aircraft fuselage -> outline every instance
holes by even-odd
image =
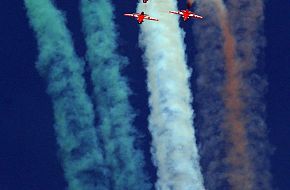
[[[137,19],[138,23],[141,24],[144,20],[145,15],[144,14],[140,14]]]
[[[193,12],[191,12],[187,9],[188,10],[182,10],[183,16],[184,21],[187,21],[189,19],[189,15]]]

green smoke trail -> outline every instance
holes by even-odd
[[[98,147],[98,140],[96,136],[96,132],[93,125],[94,117],[92,105],[90,100],[85,92],[85,82],[82,76],[83,70],[83,63],[76,55],[72,46],[71,36],[65,26],[65,21],[60,11],[57,10],[49,0],[24,0],[31,25],[35,32],[38,40],[39,56],[36,66],[41,75],[48,81],[48,93],[52,98],[54,111],[55,125],[54,125],[62,159],[66,179],[68,183],[68,189],[73,190],[77,190],[108,189],[102,184],[104,171],[100,166],[103,161],[103,157]]]
[[[121,76],[121,69],[128,63],[127,59],[117,54],[116,49],[116,42],[117,34],[114,24],[113,15],[114,10],[109,0],[81,0],[81,6],[82,18],[84,31],[86,38],[86,43],[88,48],[87,53],[87,58],[92,71],[91,77],[94,85],[94,96],[96,104],[96,108],[99,115],[100,121],[99,131],[104,148],[105,164],[110,170],[111,179],[107,187],[117,190],[118,189],[142,190],[151,189],[151,184],[148,183],[148,179],[143,171],[144,159],[141,151],[134,148],[134,134],[137,134],[132,125],[134,117],[128,98],[130,91],[125,78]]]

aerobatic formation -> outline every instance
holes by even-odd
[[[136,114],[129,101],[131,90],[126,78],[121,71],[130,61],[118,53],[118,34],[114,16],[114,4],[109,0],[80,0],[80,7],[82,26],[86,47],[86,57],[81,59],[74,50],[71,33],[67,29],[64,15],[56,6],[54,0],[24,0],[28,18],[37,38],[39,53],[36,68],[48,84],[47,92],[51,96],[54,114],[54,126],[65,178],[69,190],[223,190],[271,190],[271,176],[269,170],[269,156],[271,149],[268,143],[264,117],[263,91],[267,82],[256,70],[264,40],[261,28],[263,21],[263,0],[233,0],[229,1],[215,0],[205,0],[196,2],[196,8],[204,17],[190,11],[194,0],[186,0],[187,9],[178,11],[176,0],[143,0],[138,3],[136,13],[127,13],[123,15],[135,18],[139,24],[147,20],[161,22],[140,24],[139,45],[144,54],[142,57],[146,66],[150,113],[148,117],[148,128],[152,138],[150,143],[152,164],[156,167],[156,174],[152,175],[145,167],[144,151],[138,145],[138,138],[143,135],[137,130],[134,122]],[[192,28],[196,46],[194,63],[187,64],[185,37],[185,31],[179,27],[178,18],[169,14],[179,14],[186,22],[189,18],[204,19],[200,22],[194,22]],[[93,89],[90,95],[86,92],[86,79],[84,73],[85,64],[87,64]],[[191,81],[191,66],[195,69],[196,81]],[[192,106],[193,97],[195,98],[195,113]],[[195,92],[191,87],[191,83],[196,85]]]
[[[189,9],[191,6],[191,4],[189,3],[187,3],[187,7],[189,7],[185,10],[175,11],[169,11],[169,13],[181,15],[184,21],[186,21],[190,18],[202,19],[203,17],[194,13],[194,12],[189,11]],[[141,13],[135,13],[129,14],[127,13],[123,15],[136,18],[138,23],[141,24],[144,22],[144,19],[148,20],[159,21],[157,18],[150,17],[150,16],[146,14],[142,11]],[[143,0],[143,3],[147,3],[148,0]]]

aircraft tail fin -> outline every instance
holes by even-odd
[[[194,0],[187,0],[187,4],[186,2],[187,6],[187,9],[190,9],[192,6],[194,2],[192,1]]]

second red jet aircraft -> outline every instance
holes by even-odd
[[[198,19],[202,19],[203,17],[194,13],[195,12],[192,12],[187,9],[186,10],[174,11],[169,11],[169,13],[178,14],[182,16],[184,21],[186,21],[191,17]]]

